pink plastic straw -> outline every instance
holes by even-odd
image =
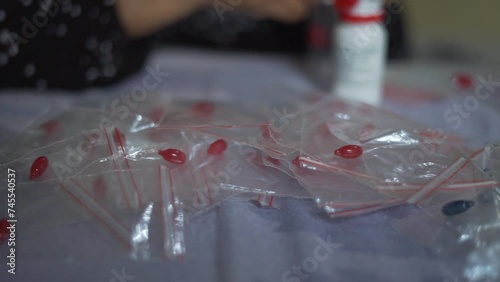
[[[175,195],[175,191],[172,170],[164,166],[159,166],[159,172],[161,199],[162,204],[161,208],[163,220],[164,248],[164,255],[168,258],[183,258],[185,253],[184,232],[184,217],[183,210],[177,208],[177,203],[178,201]]]
[[[85,209],[97,219],[103,223],[106,227],[110,229],[113,234],[130,250],[132,249],[131,242],[131,232],[117,219],[107,209],[102,206],[88,193],[86,189],[79,184],[75,179],[71,178],[65,185],[61,182],[60,186],[72,199]]]
[[[275,207],[275,197],[266,193],[259,193],[257,196],[257,201],[261,206],[266,207]]]
[[[158,129],[182,129],[187,128],[196,129],[200,129],[221,128],[250,128],[263,126],[271,124],[271,122],[262,122],[264,123],[256,124],[251,124],[231,125],[164,125],[156,127]]]
[[[115,135],[117,139],[122,150],[123,155],[128,172],[134,187],[139,204],[141,207],[143,203],[142,199],[141,192],[140,192],[134,177],[127,158],[127,153],[122,141],[121,136],[121,134],[117,128],[115,126]]]
[[[404,199],[394,199],[390,200],[386,203],[373,205],[363,206],[358,208],[335,212],[336,211],[330,212],[327,211],[329,216],[333,218],[342,216],[352,216],[366,213],[379,210],[385,208],[386,208],[404,203]],[[328,205],[323,208],[327,209]]]
[[[381,181],[378,178],[365,174],[354,171],[331,165],[306,157],[300,156],[299,161],[315,166],[320,167],[337,172],[355,176],[361,177],[372,180]]]
[[[464,190],[484,188],[491,188],[496,187],[500,184],[494,180],[481,180],[483,181],[460,182],[447,184],[443,184],[441,189],[446,190]],[[375,189],[383,191],[403,192],[407,191],[408,192],[419,190],[422,185],[376,185]]]
[[[124,187],[124,185],[121,178],[119,170],[122,170],[122,168],[118,166],[117,162],[115,160],[114,156],[117,155],[116,146],[115,146],[113,138],[111,134],[107,132],[106,128],[104,128],[104,132],[106,136],[106,139],[109,151],[110,151],[110,155],[114,164],[115,172],[117,176],[123,196],[127,207],[131,207],[130,206],[129,198]]]
[[[429,182],[423,186],[420,190],[411,196],[407,199],[407,203],[412,204],[417,203],[432,193],[436,190],[443,184],[450,179],[457,173],[466,165],[469,160],[464,158],[459,158],[451,165],[445,169],[438,175]]]

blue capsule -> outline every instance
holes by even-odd
[[[458,200],[450,202],[449,202],[442,207],[442,212],[447,216],[452,216],[463,213],[475,205],[475,201],[465,200]]]

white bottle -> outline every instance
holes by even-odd
[[[335,57],[335,76],[332,90],[334,94],[344,99],[352,100],[367,103],[375,106],[379,105],[383,97],[383,84],[386,61],[387,43],[387,33],[383,24],[383,15],[382,0],[336,0],[336,6],[338,15],[338,22],[333,32],[333,53]]]

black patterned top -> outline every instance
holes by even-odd
[[[281,50],[300,52],[306,48],[304,23],[288,26],[268,21],[257,21],[250,17],[233,11],[224,13],[222,20],[216,9],[208,8],[185,20],[167,28],[151,37],[139,40],[130,40],[123,32],[116,17],[113,0],[6,0],[0,2],[0,88],[13,87],[18,88],[22,87],[35,88],[41,90],[50,88],[77,89],[93,86],[107,85],[122,79],[138,70],[142,65],[149,51],[159,44],[172,44],[193,45],[226,49],[243,49],[272,51]]]

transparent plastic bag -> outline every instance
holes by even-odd
[[[452,257],[462,265],[463,273],[458,273],[468,281],[497,281],[500,277],[500,246],[498,242],[498,237],[500,233],[500,189],[496,188],[480,188],[474,189],[437,192],[431,197],[420,204],[420,212],[408,216],[391,223],[397,231],[415,241],[425,245],[444,256]],[[427,225],[426,232],[420,228],[423,224]]]
[[[465,155],[457,146],[445,142],[447,135],[440,131],[432,132],[413,123],[371,107],[367,105],[351,104],[340,100],[324,100],[320,105],[312,106],[293,117],[290,124],[281,134],[280,142],[293,146],[299,149],[302,155],[306,156],[317,164],[321,163],[327,168],[353,174],[353,176],[360,177],[372,182],[377,181],[383,183],[418,183],[432,177],[457,158]],[[342,149],[346,146],[356,146],[360,149],[358,156],[343,153]],[[429,163],[424,167],[418,166],[425,162]]]
[[[29,128],[19,136],[2,146],[2,166],[15,166],[20,168],[21,182],[29,181],[30,169],[34,161],[39,157],[43,156],[48,159],[49,169],[35,181],[54,181],[57,177],[59,181],[64,177],[74,176],[85,172],[86,168],[105,156],[117,155],[118,151],[123,151],[127,146],[127,141],[123,138],[117,138],[114,133],[118,131],[122,137],[130,132],[137,132],[149,128],[155,124],[144,120],[141,116],[131,115],[122,120],[115,118],[112,114],[96,110],[78,108],[66,112],[34,125]]]
[[[496,159],[494,142],[490,142],[485,148],[471,155],[470,159],[461,168],[457,174],[449,178],[447,182],[430,196],[422,198],[418,203],[421,211],[401,220],[396,221],[392,224],[399,232],[408,236],[416,241],[425,243],[444,255],[455,256],[459,253],[460,262],[464,265],[462,275],[469,281],[497,281],[500,277],[500,245],[497,240],[500,233],[500,186],[493,176],[497,175],[498,168],[494,168]],[[417,222],[433,222],[442,231],[432,234],[423,234],[416,229]],[[473,175],[473,181],[465,182],[464,175]]]
[[[200,135],[199,132],[192,132],[188,139],[191,143],[189,147],[194,148],[193,154],[190,158],[190,164],[193,170],[193,176],[201,185],[198,191],[197,204],[201,207],[220,203],[221,200],[233,197],[243,193],[261,193],[265,191],[278,180],[268,168],[253,162],[257,156],[258,151],[253,148],[240,143],[229,140],[221,139],[217,139],[209,135]],[[210,150],[214,145],[220,143],[224,144],[224,149],[215,153]]]
[[[33,149],[43,148],[47,146],[53,146],[57,143],[64,146],[66,142],[76,136],[84,136],[89,142],[96,143],[104,143],[103,135],[105,129],[111,130],[116,127],[125,133],[136,132],[153,127],[155,124],[149,120],[139,115],[128,115],[122,119],[116,116],[111,113],[99,110],[84,108],[76,108],[62,112],[57,115],[49,115],[41,118],[41,121],[30,126],[19,135],[2,146],[3,158],[5,161],[19,158]]]
[[[279,208],[280,197],[313,198],[317,205],[331,217],[353,216],[403,204],[418,205],[424,215],[466,236],[471,244],[492,243],[496,226],[497,173],[498,167],[496,146],[492,143],[483,151],[473,153],[455,138],[441,132],[429,130],[393,115],[365,105],[347,103],[340,100],[325,99],[308,104],[295,105],[292,112],[284,110],[271,116],[269,112],[222,103],[177,101],[148,104],[122,119],[119,115],[101,110],[79,109],[48,119],[58,121],[59,125],[50,123],[27,132],[17,147],[13,142],[2,148],[11,153],[2,164],[16,168],[19,176],[19,197],[26,203],[36,203],[22,208],[21,218],[26,229],[35,233],[72,224],[105,231],[100,239],[110,243],[110,256],[130,256],[136,259],[181,258],[190,247],[185,245],[185,228],[190,218],[229,199],[250,200],[263,207]],[[29,179],[32,165],[41,156],[47,157],[49,169],[34,179]],[[455,202],[467,206],[467,211],[451,216],[443,213],[444,206],[449,205],[453,213]],[[396,229],[410,234],[408,225],[401,224]],[[109,127],[99,128],[102,119],[110,119]],[[50,130],[57,133],[43,140]],[[455,245],[451,244],[446,247],[451,250]]]
[[[317,205],[324,210],[331,216],[350,216],[373,211],[404,202],[404,200],[376,190],[355,181],[343,175],[320,169],[321,168],[304,167],[300,164],[294,168],[296,178],[312,195]]]
[[[260,125],[268,121],[264,107],[253,105],[249,105],[242,107],[242,105],[208,101],[203,101],[193,102],[176,100],[160,108],[163,110],[157,110],[152,112],[152,116],[161,116],[158,127],[175,128],[193,128],[216,127],[239,127]]]
[[[493,141],[487,143],[481,155],[481,158],[476,161],[483,171],[490,176],[500,180],[500,141]]]
[[[98,240],[113,243],[105,257],[130,257],[134,259],[145,260],[161,258],[176,259],[182,258],[186,249],[184,241],[184,228],[186,217],[186,206],[182,199],[188,187],[180,186],[182,176],[185,172],[159,165],[157,168],[134,171],[141,189],[143,198],[148,200],[139,206],[127,206],[125,196],[112,171],[101,174],[65,178],[59,185],[59,189],[45,186],[40,187],[44,192],[34,190],[35,186],[19,187],[19,198],[26,202],[31,200],[38,203],[34,206],[26,205],[18,216],[20,222],[22,221],[24,229],[35,234],[51,228],[77,224],[83,226],[101,226],[103,231]],[[67,248],[62,248],[57,252],[51,253],[51,259],[71,255],[73,259],[78,260],[90,255],[96,255],[99,251],[67,254]],[[160,240],[151,240],[152,237],[162,238]],[[160,253],[156,250],[165,250]]]

